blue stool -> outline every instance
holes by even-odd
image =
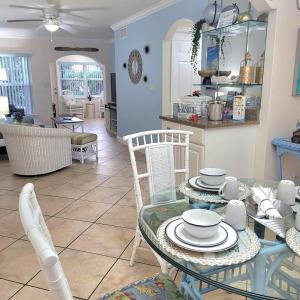
[[[289,154],[287,153],[294,155],[299,161],[300,159],[300,144],[292,143],[290,138],[276,138],[272,140],[272,144],[276,147],[276,151],[278,160],[278,176],[279,180],[282,180],[282,156],[285,154]]]

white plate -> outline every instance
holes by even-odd
[[[201,176],[199,176],[196,180],[196,184],[200,186],[201,187],[203,187],[209,189],[219,189],[221,188],[223,184],[217,185],[209,185],[205,183],[201,180]]]
[[[177,225],[175,229],[175,234],[178,239],[183,242],[190,245],[195,246],[203,246],[207,247],[216,246],[221,244],[225,242],[228,236],[228,234],[224,227],[222,226],[219,227],[217,234],[209,238],[202,239],[196,238],[192,236],[187,232],[184,229],[184,225],[182,219],[181,220],[182,222]]]
[[[168,224],[165,230],[166,237],[167,237],[169,241],[177,246],[185,249],[188,250],[196,252],[205,252],[209,253],[216,252],[220,252],[225,251],[233,247],[237,244],[238,240],[238,234],[235,229],[234,229],[228,224],[224,222],[221,223],[221,226],[227,231],[228,235],[228,236],[227,240],[223,243],[219,245],[209,247],[203,246],[195,246],[187,244],[181,241],[176,237],[175,230],[176,226],[182,222],[182,220],[180,219],[176,219]]]
[[[296,186],[296,199],[299,200],[300,200],[300,186]]]
[[[190,181],[188,181],[191,187],[198,190],[210,191],[211,192],[218,192],[219,190],[219,188],[212,187],[208,188],[202,185],[201,186],[197,183],[197,179],[200,177],[198,176],[194,177],[193,177],[188,180]]]

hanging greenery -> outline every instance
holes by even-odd
[[[218,36],[211,36],[211,39],[215,41],[216,45],[217,48],[219,53],[221,53],[221,56],[223,60],[223,64],[225,60],[224,46],[225,40],[225,36],[222,36],[221,38]]]
[[[198,53],[200,42],[202,31],[202,26],[206,21],[203,19],[200,20],[194,24],[192,31],[192,47],[191,60],[191,64],[195,72],[197,71],[197,63]]]

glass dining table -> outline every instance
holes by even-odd
[[[252,299],[300,299],[300,257],[295,254],[288,246],[284,238],[279,236],[265,226],[257,222],[252,218],[248,216],[248,227],[252,229],[258,236],[261,247],[256,256],[245,262],[232,265],[214,266],[196,263],[174,254],[167,250],[159,239],[157,233],[162,224],[168,220],[177,216],[181,216],[183,212],[192,208],[199,207],[215,210],[222,215],[225,213],[226,204],[215,204],[211,205],[205,202],[195,203],[180,193],[177,193],[177,199],[182,199],[180,200],[156,203],[158,198],[162,199],[161,195],[153,195],[153,199],[149,199],[148,203],[143,206],[140,212],[138,221],[141,233],[146,241],[153,250],[174,267],[182,271],[182,284],[188,285],[188,288],[193,290],[194,299],[201,299],[201,295],[216,289],[220,289]],[[278,182],[246,179],[240,179],[240,182],[250,187],[255,186],[262,186],[276,189]],[[293,225],[290,221],[286,226],[293,227]]]

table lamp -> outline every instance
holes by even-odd
[[[9,114],[9,106],[8,97],[4,96],[0,96],[0,119],[6,119],[5,115]]]

